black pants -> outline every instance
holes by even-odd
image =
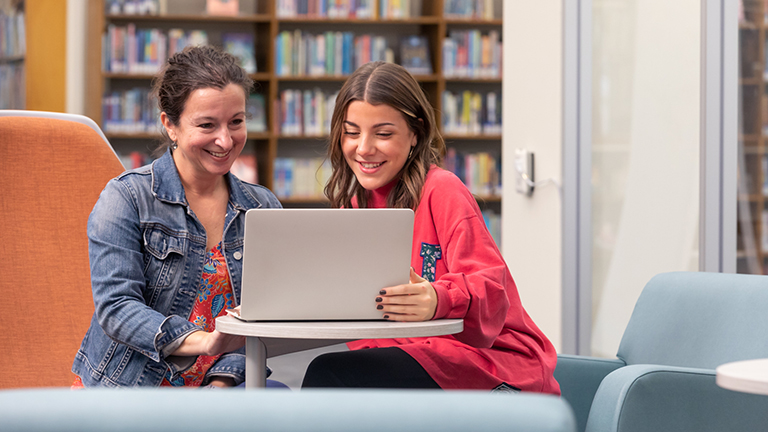
[[[302,388],[313,387],[340,387],[435,389],[440,388],[416,360],[396,346],[386,348],[376,348],[353,351],[323,354],[314,359],[309,365],[302,384]]]

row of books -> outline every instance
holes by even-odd
[[[499,31],[491,30],[484,34],[479,30],[454,30],[449,32],[449,37],[443,40],[443,75],[447,77],[493,78],[500,78],[502,73],[502,44]]]
[[[335,75],[348,75],[360,66],[371,61],[394,61],[394,53],[387,45],[386,37],[368,34],[356,35],[352,32],[334,32],[330,31],[319,34],[311,34],[298,29],[293,31],[283,31],[278,34],[275,44],[276,75],[281,76],[312,76]]]
[[[337,94],[316,88],[311,90],[287,89],[280,92],[276,101],[275,118],[276,129],[283,135],[321,136],[330,133],[330,122]],[[442,96],[443,114],[443,133],[447,135],[501,135],[501,102],[496,91],[483,94],[467,90],[460,93],[445,91]],[[155,99],[151,97],[149,89],[137,87],[129,90],[111,92],[104,95],[102,102],[103,129],[109,133],[140,133],[157,131],[159,112]],[[265,98],[263,94],[251,94],[247,103],[247,128],[249,132],[267,132],[267,127]],[[18,97],[23,99],[23,94],[19,91],[25,87],[17,83],[23,79],[23,71],[14,70],[15,66],[7,65],[0,69],[0,74],[9,94],[21,93]],[[6,73],[6,69],[11,69],[11,73]]]
[[[102,114],[103,128],[106,133],[136,133],[157,132],[159,127],[159,120],[160,112],[155,98],[151,96],[148,88],[137,87],[132,89],[123,91],[115,91],[105,94],[102,99]]]
[[[160,0],[105,0],[105,11],[110,14],[144,15],[159,15],[162,11],[162,5]]]
[[[330,163],[326,158],[276,158],[273,167],[273,191],[278,198],[319,199],[323,197],[323,189],[329,180],[332,171]]]
[[[444,14],[446,17],[470,19],[480,19],[489,20],[501,18],[501,12],[502,0],[444,0]]]
[[[137,87],[129,90],[109,92],[102,97],[102,108],[103,130],[108,133],[138,133],[157,132],[159,127],[159,108],[156,100],[151,94],[149,88]],[[246,123],[248,132],[263,132],[267,130],[265,103],[264,94],[251,94],[246,106],[248,115]]]
[[[248,132],[254,132],[259,133],[267,131],[266,104],[264,95],[259,93],[254,93],[249,96],[246,107],[247,115],[246,123]]]
[[[130,23],[124,26],[109,25],[103,37],[102,69],[107,72],[137,74],[153,74],[158,72],[169,56],[190,45],[205,45],[209,42],[207,32],[200,30],[185,31],[181,29],[170,29],[166,32],[157,28],[136,28],[135,24]],[[241,66],[249,73],[255,73],[257,69],[255,56],[254,37],[253,33],[243,33],[234,32],[222,34],[222,43],[224,50],[239,58]]]
[[[450,146],[447,150],[444,164],[446,169],[456,174],[473,194],[481,196],[501,196],[501,159],[498,157],[486,152],[468,153],[462,153]]]
[[[23,63],[10,63],[6,64],[0,64],[0,109],[25,109],[25,68]]]
[[[0,8],[0,58],[17,57],[23,56],[26,51],[26,41],[25,20],[23,11],[5,11]]]
[[[485,94],[466,90],[460,93],[454,93],[450,91],[444,91],[442,95],[442,123],[443,133],[447,135],[500,135],[502,130],[501,104],[500,95],[495,92],[489,92]]]
[[[374,17],[375,11],[375,0],[277,0],[277,16],[283,18],[303,17],[349,19],[369,19]]]
[[[330,122],[338,92],[331,93],[325,92],[318,88],[312,90],[299,90],[287,89],[280,92],[276,105],[276,119],[277,129],[284,135],[298,135],[315,136],[326,135],[330,133]]]
[[[422,0],[379,0],[379,16],[384,19],[407,19],[422,16]]]

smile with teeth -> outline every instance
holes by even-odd
[[[385,162],[371,163],[363,162],[359,162],[364,168],[368,169],[372,169],[377,168],[383,164]]]
[[[227,156],[229,153],[229,151],[223,153],[219,153],[208,150],[205,151],[212,155],[220,158]]]

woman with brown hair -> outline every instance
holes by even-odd
[[[78,377],[73,387],[174,386],[202,386],[225,387],[241,384],[245,379],[244,337],[223,334],[215,329],[215,318],[238,305],[241,292],[243,240],[245,211],[255,208],[280,207],[279,200],[265,187],[242,182],[229,171],[246,143],[246,102],[253,83],[234,56],[209,46],[187,48],[171,57],[154,82],[164,134],[168,139],[162,156],[150,165],[125,172],[107,184],[89,218],[87,230],[95,312],[89,329],[76,356],[72,370]]]
[[[437,337],[356,341],[347,344],[351,351],[321,355],[311,363],[304,378],[303,387],[363,387],[519,390],[559,394],[559,387],[553,376],[557,356],[552,345],[525,312],[509,270],[485,225],[475,198],[455,175],[440,168],[446,145],[439,133],[432,108],[415,79],[402,67],[391,63],[373,62],[361,67],[347,80],[338,94],[332,118],[328,155],[334,171],[325,191],[333,207],[356,208],[412,208],[415,212],[410,283],[382,289],[375,302],[384,319],[396,321],[419,321],[444,318],[462,318],[465,330],[455,335]]]

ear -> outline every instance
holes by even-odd
[[[174,126],[165,112],[163,111],[160,115],[160,119],[167,132],[170,139],[175,142],[177,140],[176,133]]]

